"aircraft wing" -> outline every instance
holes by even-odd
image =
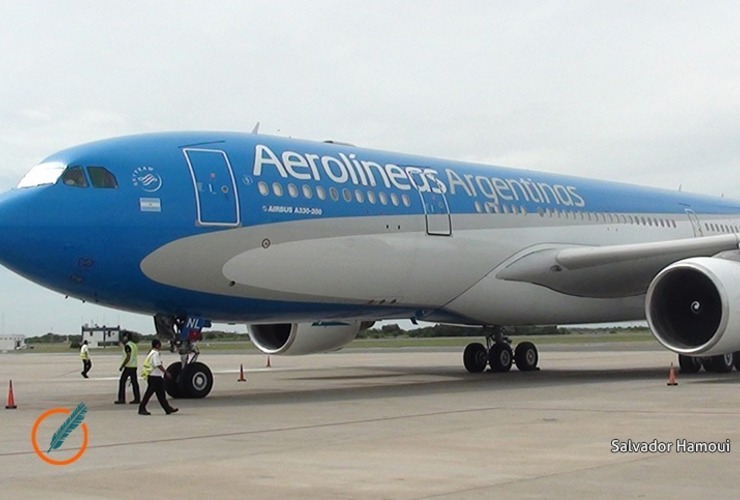
[[[723,252],[737,251],[740,246],[740,239],[736,233],[715,236],[646,243],[603,246],[589,246],[546,248],[539,247],[523,253],[496,272],[496,278],[537,284],[568,295],[596,298],[617,298],[644,294],[652,280],[658,272],[670,264],[686,258],[716,255]]]

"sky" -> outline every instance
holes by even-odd
[[[583,176],[740,198],[740,4],[733,1],[424,1],[105,1],[0,1],[0,191],[11,189],[29,168],[57,150],[96,139],[162,130],[217,130],[250,131],[258,121],[261,133],[316,140],[332,139],[371,148]],[[46,290],[2,268],[0,278],[0,334],[79,333],[81,323],[114,324],[145,333],[153,333],[152,318],[81,303]]]

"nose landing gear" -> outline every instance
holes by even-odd
[[[197,342],[202,339],[201,329],[210,326],[210,322],[202,318],[193,317],[181,318],[157,314],[154,318],[157,334],[169,340],[171,353],[177,351],[180,356],[180,361],[172,363],[166,370],[172,376],[165,379],[165,389],[172,398],[204,398],[209,394],[213,386],[213,375],[208,366],[197,360],[200,353],[197,346]]]

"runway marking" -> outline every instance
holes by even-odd
[[[604,409],[541,407],[497,406],[475,408],[391,416],[303,425],[274,428],[221,433],[217,433],[132,441],[94,445],[90,445],[87,449],[98,449],[158,443],[178,442],[217,438],[232,437],[299,431],[366,424],[371,423],[398,421],[410,419],[489,412],[494,411],[550,411],[583,413],[654,414],[664,415],[666,410],[624,410]],[[700,415],[736,415],[738,411],[717,411],[698,410],[672,412],[672,416],[681,415],[693,416]],[[19,456],[31,454],[35,452],[24,451],[0,453],[0,457]]]
[[[663,455],[657,454],[643,454],[630,459],[571,469],[564,471],[541,474],[496,482],[481,486],[454,490],[443,493],[413,497],[416,500],[423,500],[436,498],[455,497],[468,493],[493,490],[498,487],[507,486],[513,484],[557,477],[571,474],[597,470],[619,465],[630,464],[652,459],[664,457]],[[495,490],[490,493],[495,496]]]

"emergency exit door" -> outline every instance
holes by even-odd
[[[450,209],[446,197],[444,193],[444,189],[440,182],[431,176],[427,177],[421,172],[410,168],[406,170],[413,186],[419,194],[423,208],[424,214],[426,221],[427,234],[439,236],[450,236],[452,232]]]

